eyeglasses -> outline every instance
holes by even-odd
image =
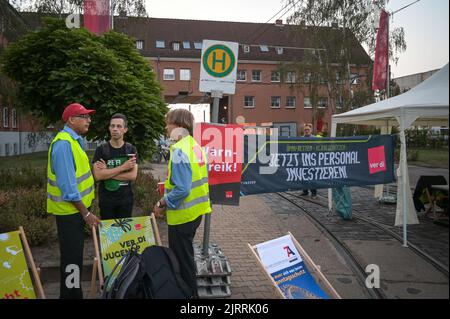
[[[76,115],[75,117],[87,119],[91,119],[91,116],[87,114],[83,114],[85,115]]]

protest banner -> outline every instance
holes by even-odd
[[[252,246],[249,243],[248,246],[258,263],[270,280],[281,297],[287,299],[326,299],[333,298],[340,299],[339,295],[331,285],[317,266],[301,246],[289,232],[288,235],[284,236],[262,243]]]
[[[241,180],[241,175],[243,159],[243,128],[239,125],[226,125],[203,123],[199,123],[196,127],[194,133],[194,137],[199,145],[204,149],[208,162],[208,176],[210,199],[213,204],[234,205],[238,207],[239,203]]]
[[[45,296],[37,269],[27,241],[25,233],[22,227],[19,227],[19,231],[16,231],[0,234],[0,299],[36,299],[37,295],[40,299],[45,299]],[[34,282],[36,286],[36,292],[28,269],[27,259],[33,275]]]
[[[99,273],[100,287],[103,283],[103,277],[109,276],[114,267],[126,253],[132,249],[140,253],[148,246],[156,245],[162,245],[160,240],[156,222],[153,214],[149,216],[107,220],[102,220],[99,230],[100,244],[100,252],[98,246],[95,234],[93,235],[96,254],[96,266],[94,271]],[[114,281],[113,277],[110,282]],[[96,277],[93,274],[93,279]]]
[[[305,189],[312,189],[385,184],[394,182],[394,158],[395,142],[394,137],[390,135],[332,138],[282,138],[269,140],[269,136],[245,136],[244,150],[244,166],[242,170],[241,191],[243,195]],[[250,153],[252,146],[256,139],[258,141],[257,152]],[[269,144],[271,149],[268,153]]]

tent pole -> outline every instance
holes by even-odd
[[[332,189],[330,188],[328,188],[328,207],[330,213],[332,210]],[[337,125],[337,123],[332,120],[331,131],[330,137],[336,137]]]
[[[401,175],[402,183],[401,181],[402,193],[403,227],[403,247],[408,247],[407,240],[407,213],[408,207],[406,187],[407,187],[406,182],[406,171],[405,166],[407,153],[406,155],[406,141],[405,136],[404,127],[402,127],[400,132],[401,148],[401,157],[403,157],[400,164]]]

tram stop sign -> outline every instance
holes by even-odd
[[[234,94],[235,90],[237,70],[238,54],[238,43],[234,42],[229,42],[210,40],[203,40],[199,89],[200,92],[220,91],[224,94]]]

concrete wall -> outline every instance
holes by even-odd
[[[0,157],[5,156],[9,156],[25,154],[36,152],[44,151],[48,150],[48,148],[52,140],[54,132],[45,132],[41,133],[33,132],[19,132],[0,132]]]

